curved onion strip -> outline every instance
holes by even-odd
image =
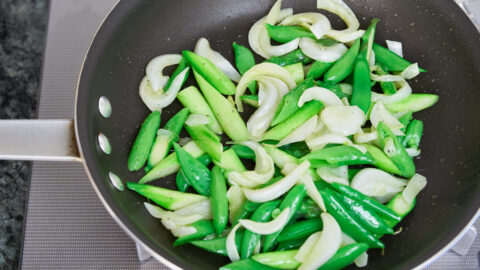
[[[418,149],[412,148],[407,148],[405,149],[409,156],[413,158],[414,157],[416,157],[420,155],[421,153],[422,152]]]
[[[358,257],[354,260],[355,265],[360,268],[364,267],[367,265],[368,261],[368,256],[367,252],[364,252]],[[356,243],[356,241],[348,235],[344,233],[342,233],[342,238],[341,247]]]
[[[229,209],[229,220],[232,224],[237,213],[245,199],[245,198],[241,189],[239,186],[230,186],[230,187],[227,192],[228,205]]]
[[[293,131],[286,137],[279,142],[276,146],[279,147],[283,145],[284,145],[296,142],[303,141],[304,140],[314,132],[317,125],[318,116],[316,114]]]
[[[346,22],[347,28],[343,30],[333,30],[328,31],[326,35],[343,43],[352,41],[357,39],[363,35],[365,31],[363,30],[358,30],[360,25],[358,20],[353,12],[348,5],[347,5],[341,0],[317,0],[317,9],[321,9],[326,10],[339,16],[343,20]]]
[[[277,106],[281,99],[278,92],[272,83],[265,79],[263,80],[258,80],[259,88],[259,103],[260,107],[252,114],[247,122],[247,128],[249,132],[251,138],[256,141],[260,140],[267,129],[268,129],[275,114]],[[268,78],[273,78],[271,77],[265,77]]]
[[[371,68],[372,71],[372,67],[375,66],[375,62],[376,58],[375,57],[375,53],[372,49],[370,52],[369,65]]]
[[[148,212],[154,217],[162,220],[162,222],[167,224],[170,229],[178,227],[183,225],[187,225],[195,222],[202,219],[206,219],[211,218],[210,209],[207,214],[204,212],[192,213],[188,215],[179,215],[178,213],[170,211],[166,211],[159,207],[145,202],[144,205]]]
[[[234,68],[232,64],[219,53],[211,49],[209,42],[206,38],[200,38],[195,45],[194,52],[199,55],[209,60],[223,72],[227,77],[236,82],[240,80],[241,76],[239,72]]]
[[[330,131],[347,136],[352,135],[359,131],[365,119],[365,116],[362,110],[356,106],[331,106],[324,109],[321,113],[321,119],[323,123],[327,126]]]
[[[318,231],[318,232],[311,234],[301,246],[298,251],[294,258],[295,258],[296,261],[300,262],[304,262],[307,256],[308,256],[312,249],[315,244],[321,236],[322,235],[322,231]]]
[[[314,34],[317,39],[319,39],[325,35],[330,29],[331,31],[331,26],[330,22],[326,16],[320,13],[310,12],[300,13],[287,17],[279,24],[284,25],[299,25],[307,28]]]
[[[235,235],[236,231],[240,228],[241,224],[236,224],[228,235],[226,241],[226,247],[227,253],[229,258],[232,262],[240,260],[240,256],[237,249],[235,242]]]
[[[181,237],[193,234],[197,232],[196,228],[192,226],[180,226],[182,227],[177,227],[172,229],[171,231],[174,236],[177,237]]]
[[[366,132],[362,131],[355,134],[354,137],[354,141],[357,143],[370,143],[373,141],[377,140],[377,138],[378,136],[376,131],[375,130],[371,132]]]
[[[187,118],[185,122],[186,125],[190,126],[205,125],[209,124],[210,120],[207,116],[200,114],[190,114]]]
[[[379,100],[383,102],[383,104],[388,104],[397,102],[402,100],[408,97],[412,92],[412,90],[408,83],[404,80],[402,80],[397,83],[399,84],[401,88],[397,90],[396,94],[391,95],[377,94],[379,93],[372,92],[372,101],[375,102],[379,101]]]
[[[386,40],[386,44],[389,50],[393,52],[401,57],[403,57],[403,54],[402,43],[397,41]]]
[[[343,166],[338,167],[334,168],[326,167],[321,167],[316,170],[317,174],[325,181],[329,183],[337,182],[338,183],[343,184],[348,186],[349,185],[348,176],[348,166]]]
[[[381,82],[393,82],[400,81],[404,79],[402,76],[398,75],[379,75],[372,73],[370,75],[371,80]]]
[[[319,206],[322,211],[326,212],[326,208],[323,199],[315,185],[311,174],[313,173],[311,171],[310,173],[304,176],[301,180],[301,182],[305,184],[307,195]]]
[[[409,181],[402,193],[402,196],[407,203],[411,204],[420,191],[427,185],[427,178],[419,174],[415,174]]]
[[[403,78],[407,79],[411,79],[415,77],[420,74],[420,69],[419,71],[418,63],[413,63],[403,70],[400,74]]]
[[[185,215],[190,215],[200,213],[204,214],[206,216],[211,216],[211,210],[210,201],[208,198],[192,204],[181,208],[175,211],[176,214],[184,216]]]
[[[163,70],[165,67],[178,64],[181,60],[182,56],[179,54],[164,54],[166,55],[161,55],[154,58],[147,64],[146,69],[146,75],[154,92],[159,92],[157,91],[162,90],[165,85],[169,79],[169,76],[163,76]]]
[[[404,125],[398,121],[398,119],[389,112],[385,107],[381,101],[378,101],[373,107],[371,112],[370,115],[370,120],[371,122],[373,127],[377,128],[377,127],[380,122],[384,122],[390,129],[394,130],[398,130],[404,127]]]
[[[279,79],[287,85],[288,89],[293,89],[296,85],[295,81],[287,70],[278,65],[271,63],[266,62],[254,66],[245,72],[238,84],[236,89],[235,98],[235,102],[237,106],[239,112],[243,112],[243,106],[240,97],[244,94],[247,87],[250,82],[256,80],[262,76],[269,77],[273,77]]]
[[[189,69],[190,68],[186,68],[179,74],[175,77],[169,89],[170,90],[163,94],[163,90],[159,90],[158,92],[154,92],[149,83],[147,77],[144,77],[140,85],[139,89],[139,93],[142,100],[151,111],[157,110],[161,110],[162,108],[166,107],[172,103],[175,99],[177,94],[180,89],[186,75]]]
[[[356,174],[351,183],[351,187],[361,192],[366,195],[373,197],[377,199],[383,203],[389,200],[399,192],[403,191],[404,188],[407,183],[407,180],[395,177],[381,170],[373,168],[367,168],[363,169]]]
[[[317,60],[323,62],[333,62],[339,59],[346,53],[348,49],[345,45],[341,43],[337,43],[331,46],[325,46],[321,44],[310,38],[304,37],[300,39],[299,46],[303,53],[312,59]]]
[[[146,202],[144,202],[144,205],[149,214],[155,218],[160,219],[164,217],[169,211],[164,210],[160,207]]]
[[[340,246],[342,238],[342,232],[340,227],[336,220],[330,214],[326,213],[322,213],[321,216],[323,223],[323,228],[322,233],[320,237],[316,242],[302,264],[298,269],[299,270],[316,269],[326,263],[329,259],[335,255]]]
[[[345,136],[333,133],[328,133],[316,137],[308,138],[306,141],[307,146],[313,151],[321,149],[327,145],[328,144],[345,144],[347,145],[352,144],[351,140]]]
[[[323,103],[325,107],[332,106],[342,106],[343,104],[339,97],[331,91],[325,88],[319,87],[312,87],[307,89],[306,89],[301,96],[298,102],[298,106],[301,107],[307,102],[313,100],[317,100],[322,102]]]
[[[243,188],[243,191],[247,199],[253,202],[264,202],[272,200],[277,198],[281,196],[293,187],[305,174],[310,166],[310,164],[308,161],[304,161],[299,165],[290,173],[282,179],[275,183],[263,188],[254,190],[247,188]]]
[[[247,229],[254,233],[258,234],[263,235],[271,234],[276,232],[285,226],[288,221],[290,210],[287,206],[275,219],[268,222],[256,222],[251,220],[245,219],[239,219],[239,223]]]
[[[340,83],[341,90],[344,94],[351,95],[353,92],[353,86],[351,84],[345,83]]]

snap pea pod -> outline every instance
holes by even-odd
[[[236,145],[232,145],[231,149],[233,149],[239,158],[248,159],[255,160],[255,152],[250,148],[246,146],[238,144],[234,144]]]
[[[439,100],[439,96],[432,94],[412,94],[406,98],[394,103],[385,104],[385,106],[389,111],[394,112],[402,112],[406,111],[417,112],[423,110],[432,106]]]
[[[355,42],[343,56],[333,64],[333,65],[325,74],[324,78],[326,82],[337,83],[343,80],[351,74],[353,70],[356,58],[358,54],[360,46],[360,39],[357,39]]]
[[[279,207],[279,210],[282,211],[288,207],[289,208],[289,212],[288,216],[287,223],[291,221],[300,207],[301,203],[304,198],[306,194],[306,189],[304,184],[299,184],[294,187],[290,190],[282,201]],[[284,228],[282,228],[276,232],[265,236],[263,244],[263,252],[272,251],[277,241],[277,238]]]
[[[212,239],[202,240],[198,240],[190,242],[191,244],[195,246],[216,254],[225,256],[229,256],[228,255],[226,248],[226,238],[228,237],[224,236],[226,237],[221,237]],[[237,231],[235,237],[235,243],[237,247],[237,251],[238,250],[240,249],[241,241],[243,238],[244,231]]]
[[[400,128],[400,131],[405,132],[408,125],[411,121],[412,119],[412,112],[410,111],[404,114],[400,117],[399,116],[398,120],[403,126],[404,127]]]
[[[423,121],[414,119],[410,123],[407,128],[405,133],[405,137],[403,139],[403,146],[407,147],[407,146],[411,148],[418,149],[422,135],[423,131]]]
[[[386,68],[388,71],[395,72],[400,72],[404,70],[408,67],[411,63],[388,49],[376,43],[374,43],[372,48],[375,54],[375,61]],[[427,72],[422,67],[418,69],[422,72]]]
[[[366,195],[350,187],[337,183],[332,183],[331,186],[339,192],[351,198],[356,200],[373,209],[379,214],[383,217],[393,220],[400,221],[401,217],[395,213],[395,212],[384,205],[377,200]]]
[[[169,78],[164,88],[164,92],[167,92],[169,89],[171,84],[177,75],[181,73],[184,69],[190,66],[185,57],[182,57],[181,60],[174,71]],[[183,85],[188,77],[190,70],[188,70],[182,83],[182,85]]]
[[[351,215],[343,204],[339,200],[335,192],[328,188],[319,191],[325,203],[328,212],[336,219],[343,231],[349,235],[353,238],[358,242],[362,242],[367,243],[369,247],[376,248],[384,248],[384,244],[380,241]]]
[[[373,18],[369,26],[362,37],[362,48],[360,52],[367,60],[369,62],[370,59],[372,54],[372,48],[374,41],[376,30],[376,26],[379,20],[377,18]]]
[[[255,61],[253,53],[246,47],[245,47],[234,42],[233,45],[234,52],[235,56],[235,63],[237,68],[241,75],[242,75],[247,71],[253,66],[255,65]],[[253,95],[256,93],[256,82],[254,81],[250,83],[249,82],[248,87]]]
[[[350,182],[361,169],[355,168],[349,168],[348,171],[348,178]],[[384,153],[380,151],[382,150],[377,149],[382,153],[382,154]]]
[[[220,137],[215,134],[209,129],[208,129],[206,125],[199,125],[193,126],[185,125],[186,130],[199,147],[211,156],[213,160],[220,161],[223,147],[220,141]]]
[[[188,180],[182,170],[180,169],[176,176],[176,183],[178,190],[182,192],[186,192],[186,191],[190,185],[188,182]],[[196,159],[201,162],[203,165],[208,166],[212,161],[211,157],[207,154],[205,154],[201,156]]]
[[[368,152],[373,158],[372,165],[385,171],[399,175],[402,175],[402,173],[398,168],[386,155],[382,150],[377,147],[373,145],[367,144],[359,144],[362,146],[366,148]]]
[[[220,267],[219,270],[278,270],[278,268],[274,268],[258,262],[254,260],[249,258],[250,259],[245,259],[230,263],[230,264]]]
[[[280,141],[309,119],[320,112],[324,107],[322,103],[318,101],[314,100],[307,103],[300,108],[296,111],[289,117],[265,133],[262,138],[264,140],[276,140]]]
[[[276,249],[277,251],[290,250],[299,248],[305,242],[308,237],[303,238],[288,240],[280,242],[279,243]]]
[[[353,90],[350,102],[352,106],[356,105],[357,106],[366,113],[367,113],[370,107],[371,101],[371,92],[370,69],[369,64],[367,58],[360,54],[356,57],[353,75]]]
[[[338,84],[331,83],[319,81],[316,81],[316,84],[320,87],[325,88],[331,91],[340,98],[347,97],[349,96],[342,91],[342,87]]]
[[[290,26],[278,25],[264,24],[271,39],[272,39],[280,43],[286,43],[298,38],[306,37],[316,39],[315,35],[310,31],[302,27],[298,26]]]
[[[240,98],[242,101],[243,102],[255,108],[259,108],[258,95],[242,95]]]
[[[177,158],[180,165],[183,173],[189,184],[200,194],[205,196],[209,196],[210,192],[210,185],[211,177],[210,170],[203,164],[178,145],[177,143],[174,143],[174,148],[177,155]]]
[[[382,90],[386,95],[392,95],[396,93],[396,88],[394,82],[379,82]],[[385,68],[380,65],[378,65],[376,71],[378,75],[386,75],[390,74],[386,71],[386,68]]]
[[[300,141],[302,142],[298,142],[289,144],[279,147],[279,149],[297,158],[300,158],[304,156],[309,153],[310,153],[310,150],[307,145],[304,141]]]
[[[369,246],[364,243],[354,243],[340,248],[333,257],[329,259],[326,263],[316,270],[333,270],[342,269],[353,263],[356,258],[357,258],[363,253],[368,250]]]
[[[241,218],[242,219],[248,219],[253,212],[260,206],[260,203],[256,203],[247,200],[243,202],[233,220],[234,221],[231,221],[232,226],[235,226]]]
[[[235,94],[236,87],[230,79],[217,67],[211,62],[205,58],[194,53],[190,51],[184,50],[182,53],[183,55],[197,73],[198,73],[210,84],[219,92],[225,95],[230,95]]]
[[[408,154],[403,146],[397,137],[396,137],[388,126],[382,122],[379,122],[377,129],[378,139],[379,145],[383,148],[384,152],[392,161],[399,169],[402,173],[401,175],[405,177],[410,178],[415,174],[415,165],[412,159]]]
[[[322,164],[322,161],[326,163],[322,165],[333,165],[337,166],[350,165],[371,164],[373,162],[373,158],[371,154],[367,152],[363,153],[357,149],[353,147],[344,145],[337,145],[313,151],[309,154],[305,156],[300,159],[302,161],[307,160],[312,163],[312,167],[316,167],[316,164]]]
[[[326,73],[335,62],[322,62],[317,60],[313,63],[308,72],[306,78],[318,79]]]
[[[226,181],[221,168],[217,166],[214,166],[211,173],[212,178],[210,184],[210,202],[214,228],[217,235],[220,236],[223,232],[227,225],[228,221],[228,200],[226,195],[227,191]]]
[[[402,219],[409,213],[411,212],[416,204],[416,198],[410,203],[407,202],[403,197],[402,193],[399,193],[386,204],[386,208],[387,207],[396,213]],[[393,227],[399,223],[399,220],[386,220],[386,221],[389,225]]]
[[[280,242],[290,241],[294,240],[303,239],[318,231],[322,230],[323,226],[322,220],[319,218],[312,218],[314,219],[309,219],[297,222],[287,226],[280,234],[277,239]]]
[[[312,199],[308,198],[307,198],[302,201],[302,202],[298,211],[297,214],[298,217],[303,217],[307,219],[318,218],[322,212],[322,211],[318,206]]]
[[[282,66],[288,65],[301,62],[303,65],[308,64],[312,62],[313,60],[304,54],[301,50],[302,49],[297,49],[289,53],[279,56],[274,56],[264,62],[268,62],[276,64]]]
[[[285,120],[291,116],[301,108],[298,106],[298,102],[301,96],[305,90],[314,86],[314,82],[312,78],[308,78],[298,85],[292,90],[283,96],[278,106],[271,125],[274,126]]]
[[[294,64],[283,66],[283,68],[289,72],[291,76],[294,80],[296,84],[298,84],[304,81],[304,69],[302,64],[300,63],[296,63]]]
[[[160,117],[161,113],[158,111],[154,111],[145,118],[143,123],[133,144],[128,160],[128,169],[131,171],[135,171],[141,169],[144,165],[148,158],[151,149],[155,139],[156,133],[160,125]]]
[[[240,254],[242,259],[250,258],[253,254],[253,252],[260,240],[261,235],[252,232],[248,230],[244,233],[243,242],[242,240],[241,250]],[[271,218],[273,210],[279,205],[280,201],[277,200],[273,201],[266,202],[260,205],[255,211],[252,215],[251,220],[258,222],[266,222]]]
[[[289,250],[285,251],[279,251],[263,253],[260,253],[252,256],[252,259],[266,265],[279,269],[297,269],[301,263],[294,259],[299,250]]]
[[[226,149],[221,155],[221,160],[220,162],[213,160],[214,164],[224,170],[226,176],[229,172],[233,171],[242,172],[247,170],[233,149]]]
[[[173,244],[174,247],[182,245],[190,242],[196,240],[201,239],[209,235],[214,233],[214,229],[210,220],[200,220],[198,221],[187,226],[187,227],[191,227],[195,229],[195,233],[184,236],[182,236],[176,239]]]

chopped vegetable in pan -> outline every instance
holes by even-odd
[[[415,93],[407,81],[427,71],[403,58],[408,51],[400,42],[386,40],[387,48],[375,42],[378,19],[373,19],[368,28],[363,30],[352,10],[341,0],[317,0],[317,11],[294,14],[291,8],[282,9],[282,0],[278,0],[266,15],[254,23],[248,34],[248,44],[232,43],[235,59],[234,65],[212,48],[207,38],[200,38],[195,47],[177,54],[163,54],[151,60],[139,88],[140,97],[151,112],[144,121],[133,144],[127,165],[131,172],[145,167],[146,174],[137,183],[127,182],[127,188],[150,200],[144,203],[147,211],[156,218],[177,238],[173,246],[188,244],[229,258],[232,262],[220,269],[340,269],[354,263],[358,268],[368,265],[368,249],[383,249],[382,236],[398,231],[397,224],[414,209],[418,195],[427,183],[426,178],[417,173],[413,157],[420,155],[424,121],[414,118],[413,113],[433,106],[439,98],[435,94]],[[185,107],[161,126],[161,112],[176,99]],[[177,191],[148,183],[176,173]],[[344,20],[348,28],[341,30],[333,29],[325,13],[334,13]],[[165,66],[177,65],[171,77],[162,74]],[[191,137],[185,145],[179,137],[182,130]],[[256,110],[248,116],[243,109],[244,103]],[[184,85],[189,76],[196,81],[196,85]],[[253,52],[264,58],[264,62],[256,63]],[[244,94],[248,88],[251,95]]]

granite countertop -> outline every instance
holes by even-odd
[[[16,119],[36,118],[37,101],[39,90],[42,63],[48,14],[48,0],[26,0],[22,1],[10,0],[0,0],[0,115],[0,119]],[[30,168],[31,162],[7,161],[0,161],[0,269],[17,269],[20,256],[25,202],[28,191]]]

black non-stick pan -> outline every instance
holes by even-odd
[[[177,53],[185,49],[193,49],[195,42],[201,37],[209,38],[213,48],[232,60],[231,42],[248,45],[247,34],[252,24],[267,13],[274,1],[270,0],[182,0],[172,1],[146,0],[142,1],[121,1],[110,14],[97,33],[86,58],[78,85],[75,126],[77,143],[82,161],[99,196],[112,216],[131,237],[142,243],[160,260],[170,266],[188,269],[214,269],[228,262],[226,258],[213,255],[189,245],[173,248],[174,237],[155,219],[150,216],[143,207],[143,198],[130,191],[118,192],[111,183],[107,175],[112,171],[124,182],[138,180],[143,173],[129,173],[126,164],[131,144],[142,121],[148,112],[138,95],[138,86],[144,74],[146,64],[155,56],[167,53]],[[347,1],[359,19],[364,29],[374,17],[379,19],[376,41],[382,44],[386,38],[403,42],[405,58],[417,62],[429,72],[420,75],[410,83],[415,92],[435,93],[440,96],[439,104],[428,110],[415,115],[425,123],[421,157],[416,160],[418,171],[427,177],[429,184],[419,196],[416,209],[401,223],[403,230],[400,235],[382,237],[386,247],[383,256],[380,250],[370,251],[368,269],[409,269],[427,264],[450,245],[477,215],[480,204],[480,36],[470,21],[452,0],[419,0],[385,1],[379,0]],[[284,0],[283,7],[293,7],[295,13],[316,10],[314,0]],[[105,118],[99,111],[99,99],[103,96],[111,102],[111,117]],[[101,149],[98,142],[99,133],[104,134],[111,144],[111,153],[107,155]],[[162,123],[166,122],[180,107],[175,103],[162,111]],[[174,188],[174,176],[152,182],[157,185]],[[331,16],[334,27],[343,27],[339,19]]]

